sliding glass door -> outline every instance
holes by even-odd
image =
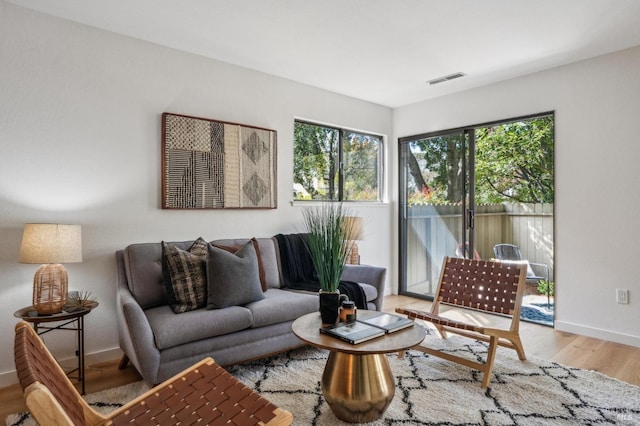
[[[426,135],[401,140],[400,144],[401,170],[401,252],[401,282],[405,283],[404,292],[432,297],[437,285],[443,258],[456,252],[461,241],[465,241],[468,233],[465,211],[469,202],[466,189],[468,181],[468,157],[469,149],[468,132],[462,130],[430,136]]]
[[[541,309],[540,323],[552,324],[553,316],[554,259],[553,252],[553,205],[554,193],[553,170],[553,113],[539,115],[402,138],[399,142],[400,164],[400,294],[429,299],[433,297],[439,278],[443,257],[448,256],[483,259],[498,258],[496,246],[507,244],[517,248],[521,260],[529,265],[527,295],[531,309]]]

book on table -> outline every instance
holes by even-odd
[[[353,344],[357,344],[380,337],[385,335],[385,331],[379,328],[368,325],[367,324],[355,321],[350,323],[339,323],[335,325],[320,327],[320,333],[326,334],[340,339]]]
[[[374,311],[364,311],[358,313],[357,321],[372,326],[377,327],[383,330],[387,333],[395,332],[412,326],[414,322],[408,318],[392,314]]]

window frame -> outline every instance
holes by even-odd
[[[385,194],[384,186],[385,178],[385,156],[384,154],[386,137],[384,135],[368,131],[364,131],[342,126],[333,125],[306,119],[294,118],[294,129],[297,124],[305,124],[333,130],[338,132],[338,162],[337,199],[303,199],[293,198],[293,202],[313,203],[314,202],[365,203],[383,203]],[[344,168],[344,159],[343,140],[345,133],[354,133],[375,138],[379,140],[377,152],[377,167],[376,180],[377,196],[375,200],[344,200],[344,185],[345,181]],[[295,146],[295,130],[294,132],[294,148]]]

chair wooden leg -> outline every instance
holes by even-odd
[[[129,361],[129,359],[127,355],[125,354],[124,353],[119,363],[118,368],[120,370],[126,369],[128,365]]]
[[[445,339],[447,338],[447,334],[445,329],[442,325],[436,324],[434,324],[441,337],[441,338]]]
[[[484,369],[484,374],[482,384],[482,388],[488,387],[491,377],[496,351],[498,344],[498,337],[494,336],[491,336],[485,364]]]
[[[509,338],[509,339],[512,343],[517,353],[520,360],[522,361],[526,360],[526,356],[522,342],[519,335]]]

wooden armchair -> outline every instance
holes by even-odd
[[[200,419],[202,424],[271,425],[289,425],[292,421],[291,413],[277,407],[240,382],[210,358],[205,359],[157,386],[108,415],[104,416],[96,412],[86,403],[33,329],[25,322],[20,322],[16,327],[14,353],[17,372],[27,406],[39,425],[108,425],[131,424],[158,425],[191,424]]]
[[[433,323],[442,337],[446,338],[446,331],[490,343],[485,362],[478,362],[422,345],[414,348],[423,352],[449,360],[483,372],[482,388],[486,388],[490,382],[497,346],[502,346],[516,350],[520,360],[525,360],[526,357],[519,333],[520,312],[526,277],[526,266],[521,264],[509,264],[498,262],[445,257],[438,286],[430,312],[397,307],[396,312],[407,315],[411,319],[418,319]],[[470,322],[456,321],[441,315],[439,310],[441,304],[511,317],[509,328],[493,328],[481,326]]]

